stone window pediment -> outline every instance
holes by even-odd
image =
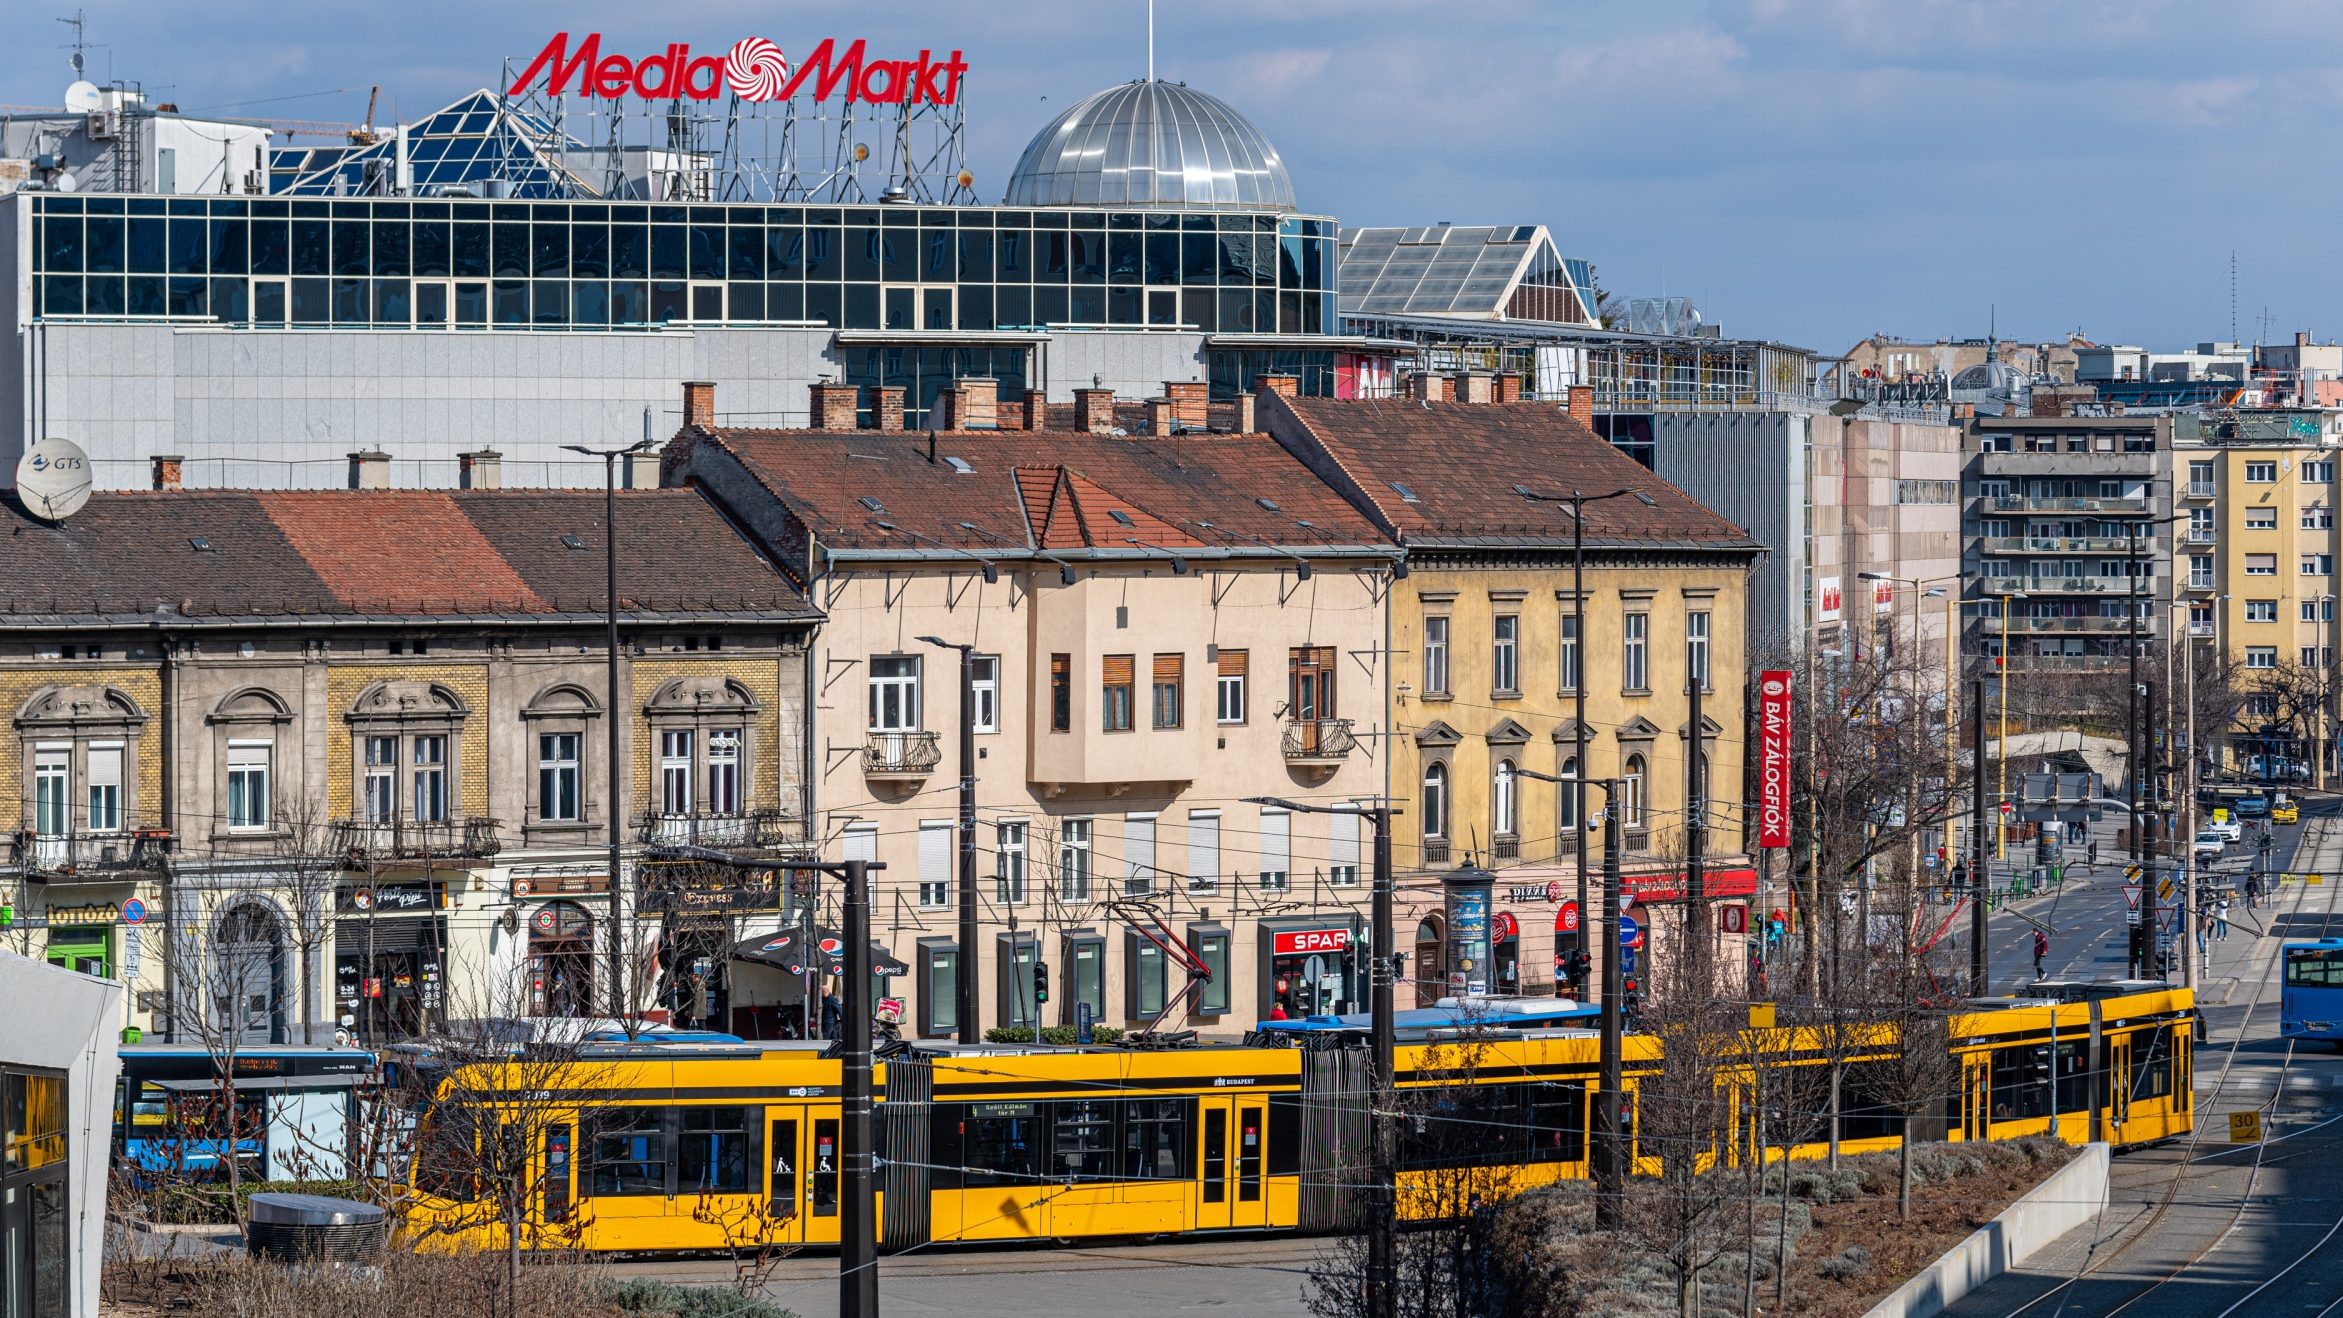
[[[1650,741],[1655,739],[1663,730],[1648,719],[1639,715],[1618,729],[1616,736],[1621,741]]]
[[[1721,735],[1724,729],[1720,723],[1704,714],[1701,721],[1701,736],[1703,741],[1713,740]],[[1679,741],[1688,738],[1689,724],[1679,726],[1678,733]]]
[[[294,717],[292,710],[280,695],[266,688],[250,687],[233,693],[221,700],[207,716],[207,721],[214,724],[280,725],[292,722]]]
[[[743,719],[761,712],[761,705],[742,683],[727,677],[705,676],[677,677],[661,685],[646,704],[645,715],[655,719],[720,715]]]
[[[600,717],[602,711],[594,695],[582,686],[567,682],[555,684],[538,693],[521,712],[523,719],[590,719]]]
[[[1580,726],[1577,720],[1565,718],[1551,733],[1551,738],[1556,744],[1575,746],[1578,739]],[[1590,740],[1592,735],[1590,728]]]
[[[1415,733],[1415,741],[1418,746],[1425,749],[1452,748],[1460,743],[1462,735],[1443,721],[1437,720]]]
[[[1503,745],[1519,746],[1526,743],[1530,734],[1526,727],[1512,718],[1504,718],[1484,734],[1484,740],[1492,746]]]
[[[48,687],[35,694],[18,712],[15,722],[20,729],[99,727],[124,728],[144,725],[148,717],[128,695],[113,687],[91,684]]]
[[[471,711],[451,689],[436,683],[408,680],[379,682],[367,688],[353,704],[348,716],[353,723],[398,722],[452,723],[466,718]]]

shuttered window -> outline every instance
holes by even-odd
[[[1158,654],[1153,658],[1151,711],[1153,728],[1161,729],[1177,729],[1183,725],[1183,656],[1179,654]]]
[[[1132,708],[1135,659],[1132,655],[1109,655],[1102,659],[1102,726],[1105,731],[1129,731],[1132,726]]]

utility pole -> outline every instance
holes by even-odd
[[[615,471],[618,458],[645,452],[653,446],[650,411],[646,407],[643,438],[631,446],[609,449],[564,444],[564,450],[603,459],[605,468],[607,756],[606,779],[610,921],[609,1016],[622,1019],[626,1016],[625,936],[622,930],[624,902],[622,882],[622,735],[623,713],[631,704],[620,695],[615,500]]]
[[[1395,890],[1390,832],[1395,811],[1389,804],[1326,806],[1267,796],[1242,798],[1245,802],[1303,814],[1351,815],[1365,820],[1373,826],[1371,936],[1369,949],[1371,1130],[1373,1139],[1374,1185],[1368,1212],[1368,1254],[1366,1293],[1368,1318],[1397,1318],[1396,1182],[1397,1132],[1395,1123],[1394,926]]]
[[[879,1312],[876,1264],[876,1205],[872,1110],[872,1027],[869,871],[874,863],[851,859],[842,864],[845,885],[844,967],[847,980],[842,1026],[842,1171],[847,1185],[840,1217],[841,1241],[840,1318],[876,1318]]]
[[[2127,706],[2126,745],[2130,782],[2127,797],[2130,840],[2128,855],[2135,869],[2141,871],[2141,954],[2133,973],[2144,978],[2156,955],[2156,885],[2152,866],[2142,866],[2145,855],[2141,804],[2144,761],[2140,744],[2139,618],[2140,522],[2130,525],[2128,568],[2130,573],[2126,646],[2127,650]]]
[[[1987,811],[1985,783],[1985,745],[1986,681],[1981,674],[1974,682],[1973,769],[1973,804],[1970,849],[1971,994],[1980,997],[1987,993],[1989,970],[1986,909],[1988,853],[1984,845]]]
[[[979,902],[977,872],[974,671],[974,647],[968,644],[947,642],[936,636],[924,635],[917,638],[928,645],[958,651],[960,677],[957,856],[959,961],[955,992],[959,1042],[967,1046],[981,1042],[982,1034],[979,1024]],[[1037,1010],[1034,1018],[1035,1040],[1039,1040],[1040,1023]],[[1015,964],[1014,939],[1012,935],[1011,967]]]
[[[1606,804],[1603,849],[1602,919],[1598,936],[1604,941],[1600,1022],[1599,1091],[1595,1114],[1596,1229],[1617,1230],[1622,1226],[1625,1175],[1623,1094],[1622,981],[1619,934],[1619,897],[1622,855],[1622,830],[1617,819],[1619,779],[1603,780]]]

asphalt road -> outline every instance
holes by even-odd
[[[2210,1036],[2196,1058],[2198,1131],[2192,1140],[2121,1155],[2110,1174],[2110,1205],[2095,1223],[2077,1229],[2018,1269],[1981,1289],[1947,1312],[1978,1317],[2145,1314],[2160,1318],[2235,1318],[2343,1314],[2343,1193],[2331,1170],[2343,1159],[2343,1060],[2324,1048],[2296,1048],[2276,1037],[2278,947],[2282,939],[2343,932],[2343,893],[2332,879],[2343,858],[2343,824],[2329,808],[2307,816],[2288,868],[2323,874],[2325,884],[2285,884],[2258,920],[2238,920],[2229,940],[2216,943],[2200,985]],[[2227,1114],[2246,1109],[2263,1113],[2265,1143],[2233,1146],[2227,1142]]]

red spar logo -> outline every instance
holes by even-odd
[[[545,93],[557,96],[572,91],[589,98],[665,100],[714,100],[729,92],[749,102],[792,99],[811,79],[814,99],[823,102],[842,92],[848,100],[877,104],[952,104],[957,102],[960,81],[968,67],[957,48],[941,61],[924,48],[914,60],[871,59],[861,38],[840,50],[834,38],[825,38],[794,69],[779,46],[764,37],[741,38],[724,56],[694,56],[688,43],[671,43],[662,52],[633,59],[621,54],[603,55],[600,33],[589,34],[572,52],[569,33],[555,35],[507,90],[507,96],[521,96],[542,79]]]

